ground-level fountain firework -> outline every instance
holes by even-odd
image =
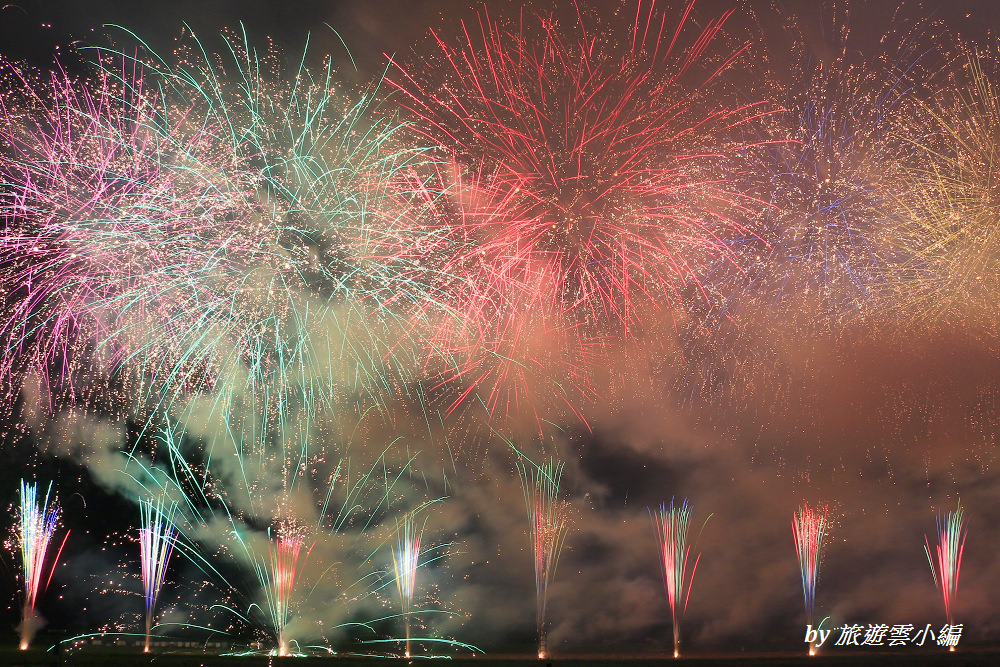
[[[162,496],[154,500],[140,500],[140,555],[145,603],[145,637],[144,652],[150,652],[150,640],[157,600],[164,583],[168,564],[173,550],[176,533],[174,522],[176,508]]]
[[[925,535],[925,551],[935,583],[942,595],[948,626],[954,626],[953,608],[958,586],[961,562],[967,531],[964,518],[964,512],[959,501],[955,511],[939,515],[937,519],[937,534],[938,542],[933,551],[929,540]],[[954,652],[954,645],[949,648]]]
[[[656,531],[664,586],[672,621],[674,657],[680,657],[680,617],[686,608],[693,580],[701,554],[697,555],[688,571],[688,566],[691,546],[688,542],[688,534],[691,511],[686,498],[680,507],[675,507],[673,498],[669,506],[661,504],[656,512],[650,511]],[[678,602],[682,603],[678,609]]]
[[[804,503],[795,513],[792,522],[793,537],[800,570],[807,627],[813,627],[814,618],[816,586],[821,562],[823,543],[828,527],[828,507],[812,508]],[[814,654],[814,649],[810,644],[809,649],[810,656]]]
[[[21,553],[24,601],[20,631],[20,649],[27,649],[38,626],[35,604],[39,593],[45,590],[50,582],[68,533],[58,547],[52,542],[59,522],[60,509],[56,500],[52,495],[51,483],[43,498],[38,498],[37,484],[21,480],[17,538],[19,549]]]
[[[801,648],[800,582],[807,628],[828,630],[818,609],[845,626],[928,627],[943,599],[947,626],[984,645],[1000,641],[994,601],[1000,592],[999,532],[1000,340],[996,174],[1000,49],[974,29],[1000,25],[1000,13],[968,0],[936,7],[914,0],[886,5],[858,0],[622,0],[336,3],[253,3],[173,15],[180,3],[106,1],[80,14],[72,2],[0,6],[0,491],[11,501],[9,553],[18,556],[16,604],[22,646],[52,644],[63,632],[133,637],[151,654],[170,641],[221,642],[228,650],[277,656],[356,653],[418,657],[488,649],[546,657],[594,651],[669,653]],[[959,497],[969,504],[939,516],[935,542],[924,540],[935,588],[913,543],[927,528],[918,508]],[[696,499],[713,524],[691,544],[689,502],[662,504],[664,493]],[[828,499],[830,506],[802,505],[792,520],[795,555],[787,548],[788,512],[804,497]],[[966,510],[973,514],[977,539],[966,544]],[[59,33],[58,54],[33,51],[53,38]],[[649,545],[649,517],[656,527],[658,564]]]
[[[547,635],[548,629],[546,614],[549,588],[555,576],[561,554],[569,528],[569,505],[562,497],[561,480],[565,463],[553,459],[538,465],[530,460],[518,461],[517,465],[520,476],[529,523],[529,534],[534,564],[536,602],[536,626],[538,646],[538,658],[548,657]]]

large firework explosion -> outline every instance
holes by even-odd
[[[781,34],[765,31],[765,50],[774,62],[762,84],[769,99],[780,100],[782,111],[766,118],[767,149],[750,156],[756,165],[748,174],[748,186],[771,204],[766,210],[759,239],[750,239],[740,256],[749,278],[745,295],[759,300],[757,307],[782,314],[782,321],[798,318],[825,326],[838,325],[883,307],[891,272],[903,252],[894,234],[901,214],[899,202],[907,171],[919,157],[912,143],[901,136],[921,134],[917,112],[923,100],[936,94],[943,57],[934,45],[941,37],[926,20],[890,22],[875,54],[858,55],[855,33],[864,30],[871,14],[846,1],[821,10],[819,26],[796,20],[793,13]]]
[[[394,360],[410,350],[407,306],[419,299],[423,310],[430,291],[412,254],[421,239],[399,236],[380,203],[391,173],[419,154],[392,143],[399,124],[373,108],[374,88],[352,97],[338,94],[331,63],[315,72],[302,65],[287,75],[276,52],[260,55],[242,40],[227,36],[228,57],[207,55],[197,38],[189,37],[172,68],[154,54],[139,58],[101,53],[97,75],[80,81],[57,73],[48,92],[5,114],[3,177],[6,187],[3,265],[11,288],[6,295],[4,368],[15,392],[34,376],[42,386],[42,399],[65,395],[71,403],[101,373],[132,381],[131,394],[121,396],[119,410],[178,409],[188,394],[211,393],[223,413],[241,403],[280,422],[294,404],[308,414],[335,404],[344,394],[373,400],[390,386]]]
[[[572,12],[525,12],[518,18],[496,18],[483,9],[476,22],[464,23],[458,44],[435,35],[437,54],[413,65],[400,65],[390,80],[415,119],[414,128],[430,142],[442,162],[435,223],[456,248],[443,268],[458,279],[451,291],[455,309],[466,317],[461,330],[439,334],[443,347],[464,353],[469,336],[476,346],[471,360],[460,363],[469,392],[476,392],[492,408],[518,402],[508,396],[503,383],[539,366],[576,387],[569,395],[589,395],[586,370],[609,335],[626,338],[650,310],[683,308],[688,300],[708,298],[701,284],[707,265],[734,257],[726,241],[756,235],[746,224],[760,203],[732,188],[729,175],[742,169],[737,128],[752,123],[771,109],[762,99],[732,103],[735,95],[724,87],[723,73],[734,67],[747,45],[729,41],[720,34],[729,12],[696,23],[692,3],[676,13],[651,3],[638,3],[628,15],[605,21],[580,5]]]
[[[798,405],[824,392],[811,377],[827,357],[849,358],[860,342],[896,328],[900,309],[910,309],[920,293],[916,266],[928,266],[920,250],[928,236],[907,230],[914,206],[938,207],[928,189],[915,184],[915,176],[936,162],[921,144],[936,135],[928,110],[951,88],[955,38],[919,12],[896,14],[859,2],[806,2],[798,3],[758,3],[752,15],[761,37],[756,52],[766,64],[745,86],[751,93],[774,101],[777,111],[742,129],[757,131],[761,140],[745,153],[752,166],[736,178],[747,193],[767,202],[753,236],[732,242],[736,261],[719,264],[702,281],[714,298],[689,314],[678,335],[679,352],[672,364],[677,395],[685,403],[733,406],[760,424],[778,414],[799,412],[815,423],[825,419],[822,408]]]
[[[930,132],[921,135],[905,134],[901,139],[909,142],[926,157],[919,167],[908,172],[912,188],[901,199],[907,213],[898,226],[909,252],[908,261],[897,270],[895,285],[904,315],[909,321],[960,322],[993,328],[997,318],[997,231],[998,185],[995,165],[998,149],[997,129],[1000,122],[1000,100],[996,90],[997,55],[992,51],[979,52],[966,47],[950,73],[950,85],[921,109]]]
[[[24,99],[5,98],[3,175],[4,191],[5,350],[3,369],[13,404],[20,398],[35,437],[55,451],[66,445],[64,424],[136,417],[145,427],[122,444],[132,452],[109,451],[106,482],[131,491],[136,482],[177,501],[181,551],[210,578],[237,619],[274,635],[278,653],[290,652],[290,633],[328,640],[373,605],[380,578],[370,574],[337,588],[341,572],[312,573],[311,586],[333,586],[322,613],[345,623],[295,630],[299,572],[305,521],[318,515],[313,530],[325,568],[353,546],[337,546],[334,534],[362,508],[351,505],[333,527],[323,524],[340,468],[328,469],[324,457],[343,456],[364,416],[409,384],[402,376],[414,369],[411,313],[427,313],[431,293],[418,260],[426,245],[409,230],[401,237],[382,200],[385,183],[421,154],[397,143],[398,122],[375,106],[376,86],[353,95],[340,94],[330,60],[316,71],[305,66],[305,55],[289,74],[275,50],[260,54],[243,39],[227,34],[221,56],[213,55],[191,34],[170,60],[140,49],[137,55],[94,50],[96,73],[79,79],[59,72],[44,89],[16,66],[5,63],[7,75],[29,84]],[[373,559],[388,536],[367,536],[367,524],[356,529],[371,551],[346,559],[360,569]],[[252,569],[265,599],[241,591],[227,568]],[[172,418],[180,424],[178,436],[159,443],[141,433]],[[376,497],[364,511],[384,514],[386,497]],[[220,551],[236,559],[227,566],[214,563]],[[220,622],[235,631],[239,621]]]

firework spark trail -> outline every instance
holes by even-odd
[[[173,550],[177,532],[175,525],[176,506],[161,495],[157,500],[140,500],[140,516],[141,526],[139,530],[141,570],[145,602],[145,635],[144,652],[150,652],[150,641],[156,604],[165,579],[167,567]]]
[[[812,625],[815,605],[815,588],[821,560],[823,540],[827,529],[828,506],[825,505],[818,509],[812,509],[804,503],[796,512],[792,521],[793,536],[800,569],[807,624]],[[810,656],[814,653],[814,647],[809,647]]]
[[[529,522],[536,586],[536,625],[538,640],[538,658],[547,658],[547,634],[546,611],[548,587],[554,578],[563,546],[569,527],[569,503],[562,498],[560,484],[565,463],[552,459],[540,465],[527,460],[517,462]]]
[[[967,527],[964,520],[964,512],[959,501],[956,511],[937,515],[937,528],[938,544],[932,552],[928,538],[925,534],[925,551],[935,584],[941,590],[948,625],[953,625],[953,607],[957,593],[961,562],[967,531]]]
[[[688,542],[688,534],[691,511],[686,498],[680,507],[676,507],[672,498],[669,508],[662,504],[655,513],[650,509],[650,514],[657,532],[660,555],[660,564],[669,608],[671,613],[673,628],[674,658],[679,657],[680,635],[680,617],[686,609],[693,580],[701,554],[697,555],[689,573],[687,567],[691,548]],[[679,599],[683,599],[683,606],[678,611],[677,604]]]
[[[24,592],[25,598],[22,615],[20,649],[27,650],[37,622],[35,607],[37,596],[47,588],[68,536],[68,530],[52,559],[46,561],[51,541],[58,526],[60,509],[55,498],[51,496],[52,486],[51,482],[44,498],[39,502],[36,484],[21,479],[17,537],[22,559]]]
[[[468,395],[478,392],[489,405],[504,407],[516,400],[503,397],[505,379],[519,380],[510,352],[537,329],[568,332],[562,355],[576,376],[577,394],[593,393],[586,381],[589,341],[607,335],[608,328],[627,334],[647,310],[681,305],[692,293],[707,297],[699,284],[704,269],[720,258],[734,260],[726,240],[755,234],[741,221],[761,204],[730,188],[727,174],[738,170],[739,146],[717,139],[769,112],[758,101],[729,107],[712,95],[724,82],[720,74],[740,58],[746,44],[720,54],[728,12],[697,28],[691,18],[692,1],[672,29],[668,12],[641,2],[628,26],[607,27],[578,9],[569,16],[532,16],[510,25],[481,11],[478,25],[464,25],[460,44],[453,45],[434,34],[438,53],[421,71],[440,73],[441,82],[404,65],[390,82],[400,90],[402,103],[417,117],[416,129],[441,150],[440,197],[433,197],[441,238],[451,238],[455,249],[441,270],[457,278],[451,288],[456,312],[468,314],[461,326],[473,332],[478,351],[463,370]],[[463,336],[447,331],[440,333],[441,347],[463,348]],[[528,358],[521,366],[554,366],[549,357]]]

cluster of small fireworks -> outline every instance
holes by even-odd
[[[928,538],[925,534],[925,551],[935,584],[941,591],[948,625],[953,625],[953,606],[957,593],[961,561],[967,533],[967,527],[964,520],[964,513],[960,500],[955,511],[937,515],[937,531],[938,543],[933,551]],[[954,645],[949,648],[954,652]]]
[[[318,477],[329,468],[319,455],[282,477],[282,490],[261,495],[259,491],[277,478],[267,465],[287,465],[278,457],[257,468],[234,447],[218,467],[188,448],[192,437],[182,424],[166,424],[160,431],[157,450],[163,459],[157,463],[145,461],[137,454],[130,459],[126,472],[145,489],[173,499],[170,511],[173,544],[198,570],[217,595],[206,624],[228,634],[254,633],[256,645],[273,646],[272,655],[300,655],[323,647],[308,643],[314,640],[329,642],[331,635],[353,627],[371,634],[376,626],[400,617],[406,625],[408,639],[417,567],[447,557],[441,545],[421,549],[421,539],[426,523],[416,517],[437,498],[398,515],[390,499],[399,492],[398,482],[410,469],[412,458],[391,474],[387,450],[358,475],[347,458],[330,467],[325,487]],[[398,585],[403,609],[399,615],[362,620],[360,609],[382,605],[383,591]],[[379,555],[393,542],[394,574],[384,572]],[[417,640],[477,649],[450,639],[429,635]],[[452,612],[432,604],[426,607],[432,613],[448,615]],[[379,644],[390,640],[361,637],[362,641]]]
[[[680,507],[676,507],[672,498],[669,508],[661,504],[656,512],[649,510],[657,533],[660,556],[660,563],[668,605],[671,613],[673,630],[674,658],[680,657],[680,617],[686,609],[693,580],[701,554],[697,555],[689,573],[687,567],[691,547],[688,542],[688,535],[691,512],[687,498]],[[677,602],[682,599],[684,604],[678,609]]]
[[[145,604],[145,637],[144,652],[150,652],[150,640],[157,601],[165,580],[167,568],[173,550],[177,532],[174,524],[176,510],[176,506],[161,495],[157,500],[140,499],[140,522],[139,535],[141,570]]]
[[[562,550],[569,528],[569,503],[562,498],[561,481],[564,466],[563,462],[552,459],[539,465],[527,460],[517,462],[529,522],[536,586],[536,626],[538,642],[538,658],[547,657],[547,632],[546,611],[549,586],[554,578]]]
[[[50,559],[50,545],[59,523],[60,509],[55,498],[51,496],[52,483],[39,503],[36,484],[22,480],[20,487],[20,502],[17,526],[17,537],[22,561],[24,602],[20,632],[20,647],[23,651],[28,648],[39,622],[35,608],[38,595],[47,588],[68,536],[69,531]]]
[[[812,625],[815,606],[815,589],[821,561],[823,540],[827,529],[828,507],[825,505],[818,509],[813,509],[804,503],[796,512],[792,521],[793,536],[800,569],[807,625]],[[810,646],[810,656],[815,650]]]
[[[795,90],[766,85],[737,92],[730,83],[752,47],[724,32],[732,11],[700,20],[690,0],[677,15],[640,0],[625,29],[575,6],[572,16],[531,14],[513,23],[482,12],[455,43],[434,33],[432,55],[414,64],[392,63],[395,108],[383,101],[380,81],[354,96],[342,94],[332,63],[285,72],[280,55],[228,34],[220,57],[189,35],[171,66],[167,57],[98,51],[90,77],[40,76],[0,60],[0,105],[0,375],[11,403],[50,415],[65,407],[156,425],[173,418],[222,432],[194,462],[175,441],[160,448],[168,464],[143,463],[143,483],[165,495],[139,504],[146,651],[170,556],[175,546],[210,577],[224,579],[212,556],[222,541],[211,529],[224,525],[231,557],[253,568],[260,596],[246,595],[239,617],[265,627],[281,656],[294,651],[292,629],[313,555],[352,520],[375,470],[349,485],[336,517],[327,512],[340,466],[326,479],[325,448],[343,444],[319,423],[417,404],[425,423],[440,405],[442,426],[465,406],[484,407],[491,428],[526,414],[543,431],[556,409],[587,425],[583,402],[600,398],[592,374],[616,345],[646,343],[636,335],[648,318],[694,321],[693,330],[740,315],[740,304],[820,302],[820,323],[880,307],[931,319],[958,308],[996,313],[996,189],[992,166],[1000,114],[991,59],[971,56],[951,95],[923,94],[949,77],[928,77],[919,96],[913,84],[927,70],[908,54],[890,54],[868,68],[846,65],[847,42],[830,62],[797,64]],[[546,598],[569,527],[568,504],[561,496],[562,463],[524,461],[517,464],[529,520],[535,573],[538,655],[547,654]],[[46,561],[59,507],[22,481],[19,541],[26,575],[22,647],[57,556]],[[689,569],[687,500],[654,515],[677,656],[682,616],[700,555]],[[422,531],[413,511],[398,519],[392,558],[408,655]],[[827,511],[801,507],[792,521],[808,622],[812,621]],[[937,558],[925,548],[950,621],[965,533],[961,507],[939,522]],[[365,572],[341,597],[356,602],[391,584]],[[362,531],[388,506],[389,483],[373,493]],[[693,359],[717,343],[692,335]],[[905,138],[898,124],[912,121],[918,138]],[[804,36],[792,51],[809,52]]]

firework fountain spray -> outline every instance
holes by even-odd
[[[301,552],[304,542],[300,536],[280,534],[270,547],[270,569],[265,569],[258,567],[257,571],[266,592],[269,612],[277,637],[277,655],[282,656],[290,655],[285,629],[289,618],[289,605],[298,578]],[[311,545],[300,563],[304,565],[312,549]]]
[[[173,550],[177,532],[174,523],[176,512],[176,505],[167,501],[163,496],[156,500],[140,500],[141,526],[139,530],[140,540],[140,553],[145,603],[145,635],[144,652],[149,652],[154,612],[159,594],[164,582],[168,563]]]
[[[669,508],[662,504],[656,512],[649,510],[657,532],[659,549],[661,557],[660,562],[668,604],[671,612],[673,628],[674,658],[679,657],[680,633],[679,622],[680,616],[686,608],[690,594],[690,590],[700,557],[700,552],[696,557],[688,578],[687,567],[691,547],[688,543],[688,534],[691,511],[687,498],[678,509],[672,498]],[[683,607],[678,612],[677,603],[679,598],[683,598]]]
[[[410,620],[411,608],[415,587],[417,569],[420,564],[422,534],[426,524],[426,516],[422,521],[418,521],[418,513],[431,503],[427,502],[397,520],[396,546],[392,550],[394,573],[400,600],[400,605],[405,627],[405,657],[411,657],[411,641]]]
[[[940,590],[942,594],[948,625],[953,625],[953,604],[956,597],[962,556],[967,530],[964,519],[964,511],[959,500],[956,511],[938,515],[937,520],[938,544],[933,552],[930,546],[929,539],[925,534],[925,552],[931,569],[935,584]],[[949,650],[954,651],[955,647],[950,645]]]
[[[26,650],[29,646],[31,638],[38,624],[35,606],[38,594],[45,590],[51,580],[55,564],[58,560],[69,533],[67,532],[53,559],[47,563],[46,558],[52,538],[58,525],[60,510],[55,497],[50,500],[52,485],[50,484],[43,500],[39,504],[36,484],[22,480],[20,490],[20,502],[18,540],[22,557],[25,597],[21,627],[20,650]]]
[[[517,463],[529,521],[536,582],[536,623],[538,639],[538,659],[547,658],[546,611],[548,585],[554,578],[560,556],[569,527],[569,503],[561,498],[560,485],[564,463],[551,459],[540,466],[526,459]]]
[[[827,528],[828,507],[824,505],[818,509],[811,509],[804,503],[796,512],[792,521],[793,536],[800,567],[807,624],[812,625],[815,603],[815,588],[820,563],[823,539]],[[809,655],[815,655],[815,648],[810,644]]]

